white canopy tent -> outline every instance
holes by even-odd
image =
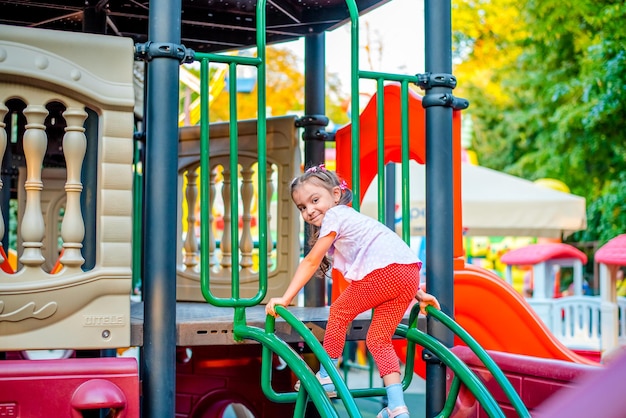
[[[558,238],[586,228],[586,207],[584,198],[544,187],[529,181],[484,167],[462,163],[462,214],[464,234],[470,236],[529,236]],[[425,227],[425,166],[410,160],[410,195],[411,235],[424,235]],[[361,212],[377,219],[377,180],[376,176],[364,196],[361,206]],[[400,203],[402,198],[401,191],[401,165],[396,163],[396,229],[400,232],[402,223]]]

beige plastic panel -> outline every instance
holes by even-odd
[[[268,212],[272,217],[269,224],[277,235],[273,264],[268,273],[268,290],[266,300],[271,297],[282,295],[289,283],[298,264],[300,251],[299,230],[300,218],[289,193],[289,183],[300,171],[300,153],[298,135],[294,116],[267,119],[267,163],[276,169],[277,184],[272,185],[276,196],[275,203]],[[177,299],[181,301],[204,301],[200,288],[199,265],[199,256],[193,253],[194,260],[186,262],[182,230],[180,224],[177,278]],[[179,160],[179,203],[186,199],[186,190],[182,188],[185,172],[198,166],[200,153],[200,130],[198,126],[180,128]],[[238,160],[241,167],[250,167],[257,160],[257,120],[246,120],[238,123]],[[210,164],[212,168],[219,166],[229,167],[230,144],[228,123],[211,124],[209,136]],[[220,265],[222,255],[218,244],[216,251],[216,262],[212,269],[210,290],[214,296],[222,298],[231,298],[231,274],[229,269]],[[232,255],[232,265],[240,269],[240,296],[246,299],[254,296],[259,292],[258,275],[254,270],[238,264],[238,260],[243,263],[244,255]],[[223,234],[213,226],[214,235]],[[240,216],[245,215],[242,207],[239,212]],[[240,241],[244,234],[240,228]],[[224,235],[214,237],[219,241]],[[181,225],[188,220],[182,219]],[[256,182],[256,173],[252,177]]]
[[[53,349],[88,349],[126,347],[130,344],[130,324],[133,124],[134,91],[133,86],[133,44],[132,39],[79,33],[71,33],[0,25],[0,134],[6,133],[3,120],[7,111],[6,102],[15,97],[38,113],[51,101],[61,102],[70,111],[65,118],[73,118],[73,131],[65,134],[71,143],[63,145],[64,150],[74,150],[73,169],[37,169],[33,163],[20,171],[18,198],[18,257],[22,260],[15,274],[0,273],[0,350]],[[79,244],[66,248],[73,256],[62,259],[68,262],[59,272],[50,273],[58,257],[60,208],[64,207],[62,234],[66,237],[83,237],[82,215],[74,210],[83,185],[76,184],[76,168],[82,164],[81,149],[84,136],[81,129],[86,107],[96,112],[98,120],[98,177],[96,195],[96,263],[93,269],[83,272]],[[46,133],[43,124],[28,128],[34,131],[44,152]],[[38,151],[30,149],[24,151],[36,162]],[[25,244],[33,256],[24,261],[23,254]],[[37,222],[21,225],[24,216]]]

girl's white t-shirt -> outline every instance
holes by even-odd
[[[395,263],[400,264],[410,264],[417,263],[421,266],[421,261],[406,243],[393,231],[383,224],[372,218],[358,212],[351,207],[344,205],[337,205],[326,212],[320,228],[319,236],[323,237],[334,231],[337,234],[328,254],[333,258],[333,267],[342,273],[345,279],[349,281],[362,279],[371,272]]]

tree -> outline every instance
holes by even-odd
[[[463,79],[464,89],[471,104],[471,115],[475,132],[473,145],[484,165],[533,180],[544,177],[558,178],[568,184],[573,193],[586,197],[590,208],[612,204],[607,195],[615,192],[614,182],[626,168],[626,149],[623,137],[626,122],[622,116],[625,111],[623,98],[626,87],[626,30],[622,24],[626,11],[621,2],[610,0],[593,1],[587,0],[565,4],[555,0],[525,0],[513,9],[509,0],[493,0],[477,3],[483,13],[501,14],[503,10],[517,10],[517,17],[525,29],[524,36],[492,37],[488,41],[496,44],[494,51],[502,51],[505,47],[517,51],[501,61],[490,60],[481,52],[485,46],[480,42],[488,29],[481,28],[457,36],[455,43],[465,54],[464,68],[476,66],[487,72],[489,81],[480,78]],[[476,3],[458,0],[470,10]],[[600,234],[590,230],[587,238],[592,239]],[[489,82],[497,84],[499,88],[489,89]],[[616,229],[626,230],[626,223]],[[608,206],[603,213],[612,212]],[[458,14],[465,10],[458,6]],[[590,229],[601,227],[590,225]]]
[[[626,225],[626,172],[621,172],[617,179],[609,182],[600,197],[589,204],[587,212],[587,220],[588,226],[587,230],[575,233],[572,238],[573,241],[598,241],[599,247],[612,238],[625,232],[624,226]]]

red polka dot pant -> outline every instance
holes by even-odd
[[[348,327],[351,321],[358,315],[370,309],[374,309],[370,326],[366,338],[366,344],[379,370],[381,378],[394,372],[400,372],[399,360],[392,344],[392,338],[397,326],[402,319],[411,301],[418,291],[420,264],[407,264],[392,264],[384,268],[373,271],[361,280],[352,282],[331,305],[328,322],[324,338],[323,345],[330,357],[334,359],[339,358],[343,351]]]

